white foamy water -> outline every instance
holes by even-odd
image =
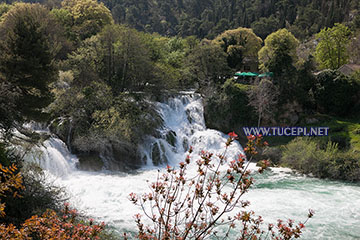
[[[132,204],[128,199],[129,193],[147,193],[148,189],[146,180],[153,182],[157,175],[157,169],[163,169],[164,165],[155,167],[152,161],[152,148],[156,143],[159,147],[162,158],[168,160],[169,165],[175,165],[185,159],[185,148],[189,145],[193,146],[195,155],[193,159],[196,160],[196,154],[203,150],[219,153],[223,152],[227,136],[217,131],[205,128],[202,102],[198,94],[188,93],[169,98],[166,102],[156,104],[164,120],[164,127],[160,130],[162,138],[149,137],[145,144],[141,146],[143,156],[148,164],[134,174],[107,171],[99,172],[87,172],[77,170],[75,166],[77,161],[77,157],[69,153],[64,143],[56,138],[49,138],[40,149],[43,153],[39,159],[42,167],[48,172],[57,178],[57,184],[65,186],[71,197],[71,203],[80,210],[100,221],[103,221],[119,230],[136,230],[133,214],[142,213],[140,209]],[[305,220],[309,207],[317,212],[307,225],[303,239],[360,239],[360,186],[341,182],[321,180],[294,174],[291,170],[283,168],[274,168],[261,175],[255,175],[256,183],[245,197],[251,202],[249,209],[253,209],[257,214],[263,216],[265,222],[275,223],[277,219],[293,219],[297,221]],[[242,148],[238,143],[234,143],[228,151],[228,158],[242,152]],[[174,132],[176,141],[171,145],[165,139],[170,130]],[[253,163],[250,169],[256,169]]]

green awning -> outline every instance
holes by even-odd
[[[235,73],[235,76],[241,76],[254,77],[258,76],[258,73],[248,72],[239,72]]]
[[[267,73],[263,73],[259,75],[257,76],[259,77],[272,77],[273,76],[273,72],[265,72]]]

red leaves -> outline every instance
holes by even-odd
[[[54,211],[50,210],[46,211],[42,216],[33,216],[25,221],[21,228],[17,229],[11,225],[7,226],[3,225],[0,226],[0,238],[3,239],[56,239],[63,240],[72,239],[87,240],[94,239],[99,239],[98,235],[104,230],[104,224],[94,225],[94,221],[92,218],[88,224],[82,223],[77,219],[78,215],[74,209],[70,209],[67,204],[63,211],[63,216],[59,217]]]
[[[156,239],[204,239],[217,232],[217,226],[225,226],[236,229],[240,224],[240,231],[238,236],[232,235],[232,238],[245,239],[258,239],[266,232],[260,225],[263,221],[261,217],[255,217],[254,212],[243,211],[237,215],[232,215],[231,211],[235,209],[245,209],[250,203],[241,199],[254,182],[248,167],[252,157],[259,148],[268,144],[262,142],[262,136],[249,136],[245,150],[250,158],[246,162],[246,156],[240,154],[232,161],[226,161],[226,149],[239,136],[234,132],[230,132],[224,153],[216,155],[204,150],[200,152],[199,157],[192,165],[197,171],[189,171],[191,148],[184,162],[180,162],[178,170],[167,166],[163,174],[159,174],[155,182],[149,185],[151,192],[139,198],[134,194],[130,194],[130,200],[135,204],[141,207],[146,217],[153,223],[146,227],[138,214],[136,220],[138,231],[136,238],[141,240]],[[289,221],[288,225],[279,222],[276,229],[269,224],[270,239],[286,239],[290,236],[296,237],[300,235],[303,225],[294,226],[293,221]],[[269,166],[270,162],[266,160],[261,162],[260,173]],[[227,163],[229,168],[224,169]],[[226,234],[225,239],[230,238]],[[273,232],[278,229],[278,233]]]
[[[228,136],[231,138],[236,139],[238,136],[234,131],[229,133],[228,132]]]

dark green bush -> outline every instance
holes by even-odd
[[[20,199],[19,197],[15,197],[11,194],[7,195],[2,199],[6,205],[5,211],[6,213],[5,217],[1,218],[1,223],[11,223],[18,225],[22,223],[27,219],[34,215],[42,215],[47,209],[60,210],[61,207],[65,200],[64,190],[53,185],[46,181],[46,176],[42,169],[37,164],[31,163],[27,163],[20,169],[23,179],[23,183],[24,189],[19,191]]]
[[[359,88],[359,85],[349,78],[337,71],[329,70],[325,70],[317,75],[315,87],[313,89],[315,100],[317,104],[318,110],[323,113],[334,115],[341,116],[349,115],[352,111],[356,100],[356,95]]]
[[[240,127],[245,126],[256,124],[257,120],[255,111],[249,104],[247,92],[251,85],[241,84],[237,83],[232,79],[228,79],[217,93],[205,98],[205,108],[204,110],[205,120],[208,127],[217,129],[226,132],[239,129]]]

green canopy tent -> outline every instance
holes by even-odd
[[[258,76],[258,73],[248,72],[239,72],[235,73],[235,76],[248,77],[254,77]]]
[[[273,72],[264,72],[266,73],[259,74],[258,77],[272,77],[273,76]]]

